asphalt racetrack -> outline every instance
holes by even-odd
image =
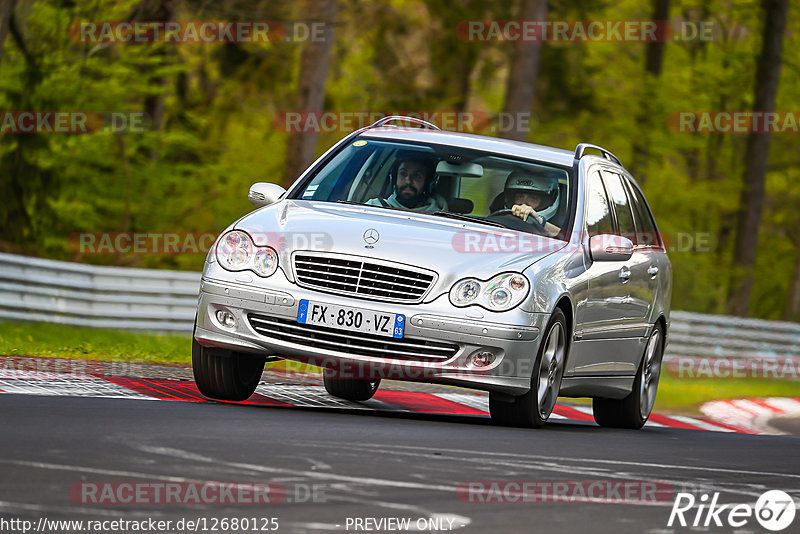
[[[66,532],[79,530],[53,520],[106,521],[104,532],[124,531],[108,521],[119,519],[173,521],[169,528],[149,530],[163,532],[473,532],[478,533],[569,532],[768,532],[752,516],[743,528],[709,526],[692,528],[698,506],[684,513],[689,526],[667,525],[676,495],[682,491],[709,502],[718,491],[718,504],[744,503],[753,506],[766,490],[784,490],[800,503],[800,438],[653,427],[638,431],[602,429],[588,422],[555,420],[539,431],[492,426],[487,417],[200,402],[165,402],[131,399],[0,394],[0,516],[4,532],[22,532],[21,521],[29,521],[30,531]],[[249,503],[247,491],[237,502],[197,503],[183,493],[174,495],[179,502],[153,498],[152,488],[168,484],[184,489],[210,481],[243,485],[269,485],[272,502]],[[124,488],[150,488],[130,503],[132,492],[119,491]],[[785,532],[798,532],[799,515]],[[521,493],[522,483],[539,490]],[[238,529],[231,528],[232,517],[240,520]],[[562,499],[551,497],[559,486]],[[185,520],[199,521],[189,530]]]

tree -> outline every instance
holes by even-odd
[[[9,30],[10,21],[16,4],[16,0],[0,0],[0,62],[2,62],[3,52],[3,46]]]
[[[515,42],[506,87],[505,100],[503,112],[509,117],[513,117],[515,126],[520,123],[519,119],[530,113],[533,106],[535,87],[538,76],[542,44],[542,40],[538,39],[529,41],[520,39]],[[520,7],[520,19],[525,20],[535,20],[542,21],[547,19],[548,9],[547,0],[522,0]],[[518,127],[513,127],[501,132],[501,136],[508,139],[523,141],[527,140],[528,132]]]
[[[652,118],[655,111],[652,105],[658,82],[662,69],[664,52],[666,43],[662,37],[646,43],[645,68],[645,73],[639,113],[637,117],[638,135],[634,138],[633,149],[633,158],[630,166],[632,174],[636,177],[640,184],[644,183],[646,177],[644,171],[649,157],[650,135],[650,130],[653,126]],[[670,0],[653,0],[653,15],[652,20],[661,23],[668,19]]]
[[[453,38],[451,31],[447,31],[455,21],[474,20],[483,17],[487,4],[481,0],[464,0],[460,2],[443,2],[439,0],[424,0],[430,17],[429,27],[433,29],[426,38],[427,46],[430,52],[431,74],[434,80],[428,97],[432,100],[434,105],[443,105],[454,111],[461,112],[466,111],[471,91],[471,79],[480,55],[482,47],[473,42],[467,42]]]
[[[791,320],[797,317],[800,312],[800,245],[798,248],[790,290],[788,295],[783,313],[783,319],[787,320]]]
[[[311,20],[323,22],[325,26],[323,37],[317,41],[311,40],[307,42],[302,52],[297,93],[297,111],[312,113],[323,111],[326,82],[334,36],[333,24],[338,8],[338,0],[307,0],[304,11]],[[292,183],[314,159],[318,132],[300,132],[290,133],[284,179],[285,183]]]
[[[743,316],[748,314],[753,280],[752,269],[754,265],[758,241],[758,234],[764,198],[764,188],[771,137],[769,132],[761,133],[754,131],[748,134],[744,162],[745,168],[743,178],[744,184],[740,195],[734,255],[734,267],[738,271],[729,290],[728,307],[730,313]],[[765,19],[761,54],[758,61],[755,83],[753,111],[766,113],[774,111],[780,71],[783,40],[786,25],[788,0],[763,0],[763,8]]]

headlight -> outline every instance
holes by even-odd
[[[269,247],[265,247],[263,248],[259,248],[255,255],[254,264],[254,269],[257,274],[264,277],[269,277],[277,270],[278,264],[278,256],[275,250]]]
[[[465,306],[471,304],[479,296],[481,289],[480,283],[476,280],[472,279],[468,279],[458,283],[451,289],[450,296],[452,302],[457,306]]]
[[[223,236],[218,242],[217,251],[217,259],[223,267],[229,270],[243,270],[248,268],[248,265],[253,255],[253,244],[250,238],[246,233],[238,231],[232,231]]]
[[[216,249],[217,260],[221,266],[227,270],[234,271],[252,270],[261,277],[270,277],[278,268],[278,256],[275,250],[270,247],[256,247],[248,234],[242,231],[231,231],[221,237],[218,241]]]
[[[504,273],[494,277],[487,281],[471,278],[461,280],[452,287],[449,294],[451,303],[459,308],[472,305],[479,305],[491,311],[506,311],[519,305],[528,294],[530,284],[526,277],[518,273]]]

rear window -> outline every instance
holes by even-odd
[[[628,181],[628,189],[632,196],[637,227],[636,244],[643,246],[661,246],[661,242],[659,238],[652,214],[649,209],[643,196],[636,186]]]
[[[590,237],[597,235],[614,233],[613,221],[610,208],[610,204],[604,187],[598,171],[594,171],[590,175],[588,183],[588,198],[586,210],[586,220],[587,230]]]
[[[612,202],[618,226],[619,235],[627,238],[636,243],[636,229],[631,208],[629,199],[621,176],[615,173],[607,171],[603,171],[603,176],[606,187]]]

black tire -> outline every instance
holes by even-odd
[[[622,399],[593,398],[593,417],[597,424],[603,427],[631,429],[641,429],[649,418],[656,395],[664,346],[663,335],[663,330],[660,324],[656,324],[646,346],[633,386],[631,393]],[[648,362],[648,357],[651,344],[653,349],[652,359]],[[646,375],[650,376],[643,389],[642,385]],[[655,370],[655,376],[651,375]],[[648,388],[652,385],[652,391]]]
[[[565,316],[561,309],[556,308],[551,317],[545,330],[545,336],[539,348],[531,378],[531,388],[526,394],[509,399],[507,395],[490,392],[489,404],[492,421],[496,424],[506,426],[540,428],[544,425],[551,414],[557,397],[569,348],[568,333]],[[560,335],[560,358],[556,358],[556,368],[548,379],[548,383],[553,397],[546,395],[546,399],[550,399],[544,407],[544,414],[540,408],[538,398],[542,359],[552,335]]]
[[[528,418],[524,413],[525,409],[522,404],[526,402],[525,395],[521,397],[514,397],[511,401],[495,392],[490,392],[489,397],[489,404],[492,423],[500,426],[521,427],[529,427]]]
[[[324,387],[329,394],[342,399],[352,401],[365,401],[371,399],[380,386],[380,379],[373,379],[339,378],[329,376],[332,370],[326,369],[323,376]]]
[[[230,401],[242,401],[250,397],[258,385],[262,375],[265,363],[264,358],[221,349],[203,347],[193,338],[192,349],[192,365],[195,381],[199,391],[208,398]]]

